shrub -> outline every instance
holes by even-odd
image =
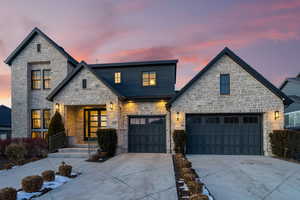
[[[61,132],[64,132],[65,130],[63,122],[62,117],[59,112],[56,111],[54,115],[51,119],[49,125],[48,132],[48,136],[51,136]]]
[[[191,162],[186,159],[180,159],[178,162],[178,167],[181,168],[191,168],[192,166]]]
[[[71,175],[72,170],[72,166],[70,165],[66,165],[63,161],[62,163],[59,167],[59,174],[63,176],[70,177]]]
[[[195,195],[191,195],[190,200],[209,200],[208,196],[201,194],[193,194]]]
[[[27,151],[24,145],[20,143],[13,143],[9,145],[8,145],[5,152],[6,155],[10,161],[18,164],[20,162],[25,159],[25,154],[26,156]]]
[[[174,130],[173,134],[174,148],[175,153],[180,153],[184,154],[185,152],[186,138],[186,134],[184,130]]]
[[[99,146],[103,152],[107,152],[107,156],[110,157],[114,156],[116,152],[117,144],[117,134],[116,129],[99,129],[97,132],[97,137]]]
[[[193,173],[192,169],[190,168],[181,168],[180,171],[180,175],[183,176],[185,174],[189,173]]]
[[[13,163],[5,163],[3,166],[3,168],[7,170],[12,168],[14,165]]]
[[[48,145],[46,141],[47,140],[45,140],[41,138],[15,138],[11,139],[7,139],[1,140],[0,138],[0,155],[5,155],[6,147],[12,143],[22,143],[25,147],[27,151],[27,154],[24,156],[28,158],[33,157],[45,157],[47,154]]]
[[[39,190],[42,188],[43,182],[43,178],[41,176],[35,175],[33,176],[28,176],[22,179],[22,188],[24,191],[29,193],[41,191]]]
[[[186,183],[190,181],[194,181],[196,177],[195,174],[191,173],[187,173],[183,175],[183,178]]]
[[[1,189],[0,192],[0,200],[16,200],[17,198],[17,193],[16,189],[8,187]]]
[[[274,130],[273,133],[270,133],[270,140],[272,152],[275,155],[279,157],[286,158],[291,158],[295,159],[300,160],[300,131],[284,130]]]
[[[47,171],[42,172],[42,177],[44,181],[48,181],[48,182],[56,180],[55,179],[55,172],[51,170],[47,170]]]
[[[195,194],[202,193],[203,191],[203,184],[201,183],[196,182],[198,181],[188,181],[187,183],[187,187],[188,185],[190,195]]]

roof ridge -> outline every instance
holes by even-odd
[[[36,26],[22,41],[12,53],[6,58],[4,62],[9,65],[11,65],[11,64],[14,59],[29,43],[33,38],[36,35],[34,34],[39,34],[43,37],[51,44],[61,53],[65,56],[68,60],[69,61],[75,65],[79,64],[78,63],[78,61],[72,57],[69,53],[65,51],[63,47],[60,46],[53,40],[38,28]]]
[[[170,59],[168,60],[156,60],[140,61],[122,62],[111,63],[107,63],[91,64],[87,64],[90,66],[94,68],[99,67],[107,67],[122,66],[135,65],[133,66],[144,65],[151,65],[168,64],[176,64],[178,61],[178,59]]]

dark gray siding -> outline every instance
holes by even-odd
[[[93,67],[93,69],[96,73],[96,74],[100,76],[104,79],[113,87],[126,97],[147,96],[167,96],[175,94],[176,73],[175,75],[176,65],[156,65],[154,66],[140,66],[132,67],[134,66],[108,67]],[[150,86],[144,87],[142,84],[142,72],[156,72],[156,86]],[[121,72],[121,84],[114,84],[114,72]]]

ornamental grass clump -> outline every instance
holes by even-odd
[[[181,168],[191,168],[192,166],[191,162],[186,159],[180,159],[177,164],[178,164],[178,167]]]
[[[191,195],[189,199],[192,200],[209,200],[208,196],[207,196],[203,194],[193,194],[192,197]]]
[[[59,174],[63,176],[70,177],[72,172],[72,166],[70,165],[65,164],[65,162],[61,162],[63,163],[59,166]]]
[[[48,182],[56,180],[55,179],[55,172],[52,170],[47,170],[43,172],[42,171],[42,176],[43,180]]]
[[[189,173],[193,173],[192,169],[190,168],[181,168],[180,171],[180,176],[183,177],[183,175]]]
[[[1,189],[0,192],[0,200],[16,200],[17,198],[17,193],[16,189],[8,187]]]
[[[40,191],[40,190],[42,187],[43,183],[43,179],[42,177],[37,175],[32,175],[34,176],[28,176],[22,179],[22,188],[24,191],[29,193],[36,192]]]
[[[182,178],[184,179],[185,183],[189,182],[190,181],[195,181],[196,176],[194,175],[196,174],[191,173],[188,173],[184,174]]]

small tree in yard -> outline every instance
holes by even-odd
[[[61,132],[64,132],[65,130],[63,122],[62,117],[59,112],[56,111],[53,117],[51,118],[48,131],[48,135],[51,136]]]

